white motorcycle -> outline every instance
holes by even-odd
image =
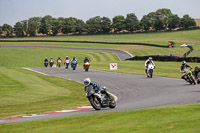
[[[65,62],[65,67],[67,70],[70,63],[69,59],[68,61],[67,59]]]
[[[147,78],[152,78],[154,69],[155,67],[151,62],[148,66],[147,71]]]

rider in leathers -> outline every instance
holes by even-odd
[[[149,57],[149,59],[145,61],[145,71],[147,75],[147,73],[148,66],[151,62],[154,66],[154,70],[155,69],[155,65],[153,61],[152,62],[152,57]]]
[[[197,77],[198,75],[199,72],[200,74],[200,68],[197,66],[196,65],[194,72],[193,71],[195,79],[199,78]]]
[[[182,74],[181,78],[187,80],[185,77],[187,68],[193,69],[192,66],[191,66],[187,64],[186,65],[186,61],[182,61],[182,64],[180,68],[180,71]]]
[[[84,66],[86,62],[90,62],[88,58],[86,56],[83,62],[83,69],[84,67]]]
[[[101,90],[100,85],[101,84],[97,84],[93,82],[91,82],[90,78],[86,78],[85,80],[84,78],[85,91],[88,89],[86,88],[92,86],[94,90],[98,90],[102,91],[103,90],[106,95],[110,100],[111,98],[109,94],[108,94],[105,87],[104,86]]]

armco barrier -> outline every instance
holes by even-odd
[[[125,59],[128,60],[146,60],[150,57],[152,57],[154,61],[171,61],[180,62],[184,60],[188,62],[200,62],[200,57],[184,57],[170,56],[166,56],[154,55],[150,55],[148,56],[136,56],[131,58]]]

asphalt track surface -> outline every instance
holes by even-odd
[[[118,56],[118,57],[121,61],[132,57],[133,56],[129,53],[124,51],[114,49],[110,49],[96,48],[80,48],[76,47],[78,48],[74,47],[65,47],[49,46],[1,46],[4,47],[19,47],[34,48],[49,48],[64,49],[79,50],[89,50],[100,51],[104,51],[111,52]]]
[[[113,93],[114,95],[118,97],[117,105],[115,109],[111,109],[107,108],[97,111],[93,109],[89,109],[75,112],[56,114],[41,116],[29,118],[19,119],[0,122],[3,123],[25,121],[56,118],[59,117],[78,115],[89,114],[106,112],[119,111],[148,108],[164,106],[175,105],[196,103],[200,102],[200,89],[199,85],[191,85],[180,79],[173,79],[169,78],[157,77],[156,76],[151,79],[146,78],[144,75],[139,75],[119,73],[101,71],[97,70],[89,70],[89,72],[85,72],[83,69],[79,68],[75,70],[70,69],[66,70],[63,68],[30,68],[33,70],[44,73],[50,75],[64,78],[72,80],[83,83],[83,79],[89,77],[93,80],[91,81],[101,84],[101,86],[106,86],[109,92]],[[85,95],[84,93],[79,95]]]

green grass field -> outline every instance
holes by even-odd
[[[36,121],[23,122],[3,124],[0,125],[0,129],[1,133],[42,133],[46,132],[51,133],[81,133],[85,132],[90,133],[132,133],[132,132],[137,133],[200,133],[200,117],[199,112],[200,108],[199,104],[192,104],[190,105],[184,105],[164,107],[145,109],[133,110],[117,112],[102,113],[85,115],[65,117],[61,118],[51,119]]]
[[[89,44],[85,43],[78,43],[56,42],[42,42],[38,43],[30,42],[22,43],[24,42],[13,42],[15,43],[9,42],[0,42],[1,47],[2,46],[20,45],[43,46],[53,46],[74,47],[80,47],[101,48],[109,48],[123,50],[128,51],[134,55],[142,56],[147,55],[162,55],[166,54],[169,55],[172,53],[176,55],[177,56],[183,56],[183,55],[187,50],[188,52],[188,48],[182,48],[179,46],[185,43],[194,44],[193,46],[194,50],[195,51],[190,54],[191,57],[195,56],[199,56],[200,58],[200,30],[192,30],[188,31],[167,32],[159,33],[151,33],[131,34],[109,35],[98,35],[66,36],[59,36],[43,37],[39,37],[17,38],[10,38],[7,40],[45,40],[72,41],[87,41],[108,42],[127,42],[142,43],[146,43],[162,45],[168,45],[168,41],[175,41],[176,45],[174,49],[164,48],[151,47],[147,46],[133,45],[127,45],[105,44],[101,44],[93,43]]]
[[[118,70],[113,72],[136,74],[144,75],[144,61],[119,61],[118,57],[110,52],[94,51],[87,51],[59,49],[37,48],[16,48],[0,47],[0,118],[33,114],[72,108],[84,105],[89,103],[85,96],[83,88],[83,84],[57,77],[43,75],[20,68],[23,67],[43,67],[43,61],[45,57],[53,57],[55,61],[59,55],[63,59],[67,55],[71,58],[76,55],[79,63],[78,67],[82,67],[82,63],[85,56],[89,57],[91,61],[91,69],[96,69],[105,71],[109,71],[109,63],[118,63]],[[186,105],[156,108],[135,110],[109,113],[102,113],[89,115],[73,116],[48,120],[2,124],[0,124],[0,133],[8,133],[19,132],[17,133],[47,132],[51,133],[56,132],[62,133],[67,132],[71,133],[78,132],[99,132],[104,133],[109,132],[117,132],[121,133],[134,132],[142,133],[146,132],[150,133],[161,132],[195,133],[200,132],[199,123],[200,125],[199,104],[194,104],[190,105]],[[185,48],[180,48],[178,47],[182,42],[186,43],[188,39],[188,43],[196,41],[194,48],[198,51],[200,39],[198,35],[200,30],[194,30],[192,31],[183,31],[181,37],[181,32],[173,32],[157,34],[138,34],[116,35],[79,36],[61,37],[53,37],[19,38],[22,39],[41,39],[68,40],[69,37],[72,40],[102,41],[123,42],[142,42],[149,41],[145,39],[151,38],[151,43],[167,45],[167,41],[170,39],[178,40],[176,49],[167,49],[144,46],[117,45],[107,44],[93,44],[71,43],[6,43],[0,42],[0,45],[24,45],[51,46],[74,47],[108,48],[118,49],[128,51],[135,55],[164,54],[173,53],[178,54],[178,51],[183,53],[189,49]],[[160,76],[174,78],[180,78],[181,75],[179,70],[181,63],[179,62],[155,62],[156,66],[155,72],[155,76]],[[199,63],[188,63],[193,66],[199,65]]]
[[[42,37],[37,37],[19,38],[14,38],[11,40],[55,40],[68,41],[66,40],[75,41],[86,41],[113,42],[129,42],[144,43],[148,43],[148,41],[150,41],[149,43],[153,44],[164,45],[168,45],[168,41],[174,41],[178,43],[176,44],[189,43],[193,43],[200,44],[200,39],[199,34],[200,36],[200,30],[191,30],[187,31],[183,31],[169,32],[153,33],[149,33],[131,34],[121,34],[103,35],[95,35],[69,36],[60,36]]]

